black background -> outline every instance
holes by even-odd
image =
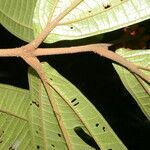
[[[149,149],[150,145],[150,124],[138,107],[134,100],[124,87],[112,65],[110,60],[106,59],[95,54],[91,52],[92,53],[84,53],[69,55],[45,56],[40,58],[41,61],[46,61],[65,77],[80,89],[85,96],[89,99],[102,114],[108,122],[119,137],[128,148],[132,150],[142,150]],[[28,89],[28,84],[27,73],[28,65],[20,58],[0,58],[0,82],[12,85],[19,87]],[[7,48],[18,47],[26,43],[14,36],[6,30],[0,25],[0,48]],[[87,43],[92,43],[99,42],[99,39],[96,37],[92,37],[86,39],[74,41],[66,41],[53,44],[52,45],[42,44],[42,47],[57,47],[73,45],[79,45]],[[114,40],[114,37],[118,38],[118,36],[121,32],[119,29],[118,31],[112,32],[104,36],[104,41]]]

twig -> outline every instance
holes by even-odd
[[[21,56],[22,50],[22,48],[11,48],[9,49],[0,49],[0,57],[17,57]]]
[[[140,71],[137,66],[136,66],[119,55],[113,52],[108,50],[108,48],[109,44],[95,44],[82,46],[65,48],[47,48],[49,49],[43,48],[38,48],[39,46],[45,39],[48,35],[68,13],[80,4],[83,0],[75,0],[73,1],[71,6],[70,6],[66,9],[52,21],[50,20],[47,24],[43,31],[39,34],[37,38],[30,43],[26,45],[19,48],[5,49],[0,49],[0,57],[20,57],[23,59],[37,72],[43,83],[47,93],[50,99],[50,95],[49,86],[51,86],[51,85],[47,78],[39,60],[38,60],[37,56],[51,55],[62,54],[76,53],[92,51],[102,56],[112,60],[120,64],[129,69],[129,70],[143,79],[148,82],[150,82],[150,78]],[[70,141],[67,140],[68,136],[64,128],[63,127],[63,122],[59,121],[58,121],[64,135],[65,140],[66,138],[68,148],[71,149],[71,146]],[[50,103],[51,103],[57,119],[59,120],[59,115],[58,117],[59,112],[55,103],[50,101]]]
[[[33,54],[36,56],[52,55],[68,54],[71,54],[85,52],[91,52],[98,48],[101,49],[105,50],[104,51],[108,49],[108,46],[112,45],[110,44],[103,43],[99,44],[92,44],[81,46],[68,47],[58,48],[39,48],[34,51]]]
[[[30,43],[26,45],[19,48],[10,49],[2,50],[0,52],[0,57],[6,57],[19,56],[23,58],[30,66],[34,67],[35,71],[39,69],[38,73],[41,73],[40,77],[44,73],[36,66],[34,64],[35,62],[31,58],[39,56],[48,55],[61,54],[76,53],[83,52],[92,51],[98,54],[114,61],[122,65],[128,69],[133,73],[134,73],[143,79],[148,82],[150,82],[150,77],[149,77],[140,71],[140,69],[132,63],[128,61],[119,55],[113,52],[108,50],[108,44],[95,44],[82,46],[65,48],[58,48],[40,49],[42,48],[37,49],[37,48],[47,36],[48,35],[50,31],[52,31],[59,21],[67,15],[68,13],[69,12],[82,2],[84,0],[75,0],[73,4],[72,2],[72,5],[62,12],[59,16],[55,18],[55,20],[51,22],[51,21],[48,22],[46,27],[45,28],[37,38]],[[28,60],[28,61],[25,60],[29,59]]]
[[[24,60],[28,58],[28,59],[32,58],[29,56],[35,56],[33,57],[48,55],[69,54],[74,53],[87,52],[92,51],[102,56],[112,60],[122,65],[132,72],[133,73],[137,75],[141,78],[145,80],[146,82],[150,83],[150,77],[146,75],[138,68],[140,66],[137,66],[132,63],[128,61],[124,58],[116,53],[113,52],[108,50],[108,46],[110,46],[110,44],[92,44],[90,45],[78,46],[74,47],[56,48],[39,48],[34,51],[29,51],[31,50],[26,48],[28,47],[24,47],[12,49],[1,50],[0,55],[0,57],[6,57],[19,56],[23,58]],[[26,62],[30,65],[35,63],[34,62],[33,60],[30,60],[30,63]],[[34,66],[37,67],[39,66]],[[37,71],[37,68],[36,69]]]
[[[132,73],[136,74],[138,76],[142,79],[149,83],[150,83],[150,76],[146,75],[140,70],[139,70],[137,66],[127,60],[118,54],[108,50],[104,51],[101,49],[100,50],[96,50],[96,51],[98,54],[103,56],[116,62],[117,62],[117,63],[122,65],[126,68]]]
[[[137,66],[132,63],[128,61],[124,58],[118,54],[113,52],[107,49],[110,44],[92,44],[90,45],[80,46],[74,47],[58,48],[40,48],[33,52],[35,56],[52,55],[63,54],[67,54],[83,52],[87,52],[92,51],[102,56],[112,60],[122,65],[133,73],[137,75],[141,78],[145,80],[145,81],[150,83],[150,77],[146,75],[140,70],[139,70]]]
[[[40,78],[44,86],[48,96],[49,102],[53,109],[53,111],[55,115],[61,130],[65,139],[68,149],[72,149],[72,144],[71,146],[70,140],[68,140],[69,137],[66,131],[63,120],[59,119],[60,117],[60,113],[57,105],[55,101],[52,97],[51,94],[49,87],[50,85],[53,89],[53,87],[50,82],[46,76],[46,75],[39,60],[36,57],[32,56],[23,56],[22,58],[36,71]]]

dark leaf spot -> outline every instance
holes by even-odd
[[[2,141],[1,139],[0,143],[4,142]]]
[[[37,102],[33,101],[31,102],[36,105],[38,108],[39,106],[39,104]]]
[[[58,133],[58,136],[61,137],[61,134]]]
[[[51,77],[50,80],[53,80]]]
[[[74,130],[77,135],[86,143],[97,150],[100,150],[99,146],[97,144],[93,138],[89,135],[80,127],[75,127]]]
[[[105,133],[105,127],[102,128]]]
[[[107,150],[111,150],[113,149],[109,149]]]
[[[36,133],[38,134],[39,133],[36,129]]]
[[[103,5],[105,9],[107,9],[111,7],[111,5],[107,4],[109,5]]]
[[[70,28],[71,29],[73,29],[72,25]]]
[[[13,146],[9,147],[9,150],[16,150],[13,148],[11,147]]]
[[[37,149],[40,149],[40,147],[41,146],[37,145]]]
[[[87,12],[91,13],[93,11],[90,10]]]
[[[0,138],[4,133],[3,129],[1,133],[0,134]]]
[[[71,99],[71,103],[75,102],[77,99],[75,97],[72,101]]]
[[[50,145],[53,147],[55,147],[55,145],[53,144]]]
[[[99,125],[99,123],[96,123],[96,127],[100,126]]]
[[[76,106],[80,103],[78,102],[73,105],[74,106]]]

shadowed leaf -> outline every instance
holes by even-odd
[[[119,65],[113,64],[123,83],[126,88],[136,101],[139,106],[147,118],[150,120],[150,85],[138,77],[137,77],[123,67]],[[126,49],[118,49],[117,52],[119,55],[123,56],[123,57],[141,68],[142,72],[147,75],[150,76],[150,50],[132,50],[130,51]]]

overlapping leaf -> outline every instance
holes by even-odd
[[[115,30],[135,23],[140,22],[146,19],[150,18],[150,0],[37,0],[34,16],[34,32],[36,36],[41,32],[46,25],[48,21],[54,21],[58,16],[62,15],[62,13],[65,9],[74,6],[75,2],[80,2],[80,4],[73,8],[73,10],[68,13],[61,21],[55,22],[55,26],[54,28],[47,38],[46,42],[50,43],[55,42],[61,40],[70,39],[68,40],[87,37]]]
[[[34,36],[33,33],[32,24],[33,16],[35,5],[37,0],[0,0],[0,23],[12,33],[23,40],[28,41],[29,41],[33,40]]]
[[[2,25],[6,27],[9,31],[25,41],[30,41],[38,35],[43,29],[46,25],[48,21],[54,21],[65,9],[69,7],[73,7],[72,11],[69,11],[67,15],[66,15],[59,21],[55,23],[54,28],[47,38],[46,42],[50,43],[62,40],[70,39],[69,40],[82,38],[87,37],[94,35],[100,34],[118,29],[150,18],[150,0],[106,0],[62,0],[4,0],[0,0],[0,21]],[[81,3],[77,6],[73,5],[77,2]],[[34,21],[34,26],[32,25]]]
[[[47,94],[44,89],[41,80],[38,78],[36,73],[32,70],[30,70],[29,75],[29,80],[31,97],[31,101],[30,110],[29,114],[30,114],[29,118],[30,122],[31,135],[33,140],[32,144],[33,146],[33,148],[39,147],[41,149],[54,149],[52,148],[61,149],[65,149],[66,147],[63,136],[60,129],[56,118],[51,105],[50,105]]]
[[[148,119],[150,120],[150,85],[138,77],[136,77],[130,72],[121,66],[119,65],[113,64],[123,83],[126,88],[136,101],[139,106]],[[142,72],[147,75],[150,76],[150,50],[134,50],[130,51],[125,49],[121,49],[117,50],[117,53],[122,56],[126,59],[133,63],[141,68]]]
[[[31,148],[31,138],[29,134],[28,118],[27,114],[29,106],[29,92],[18,88],[6,85],[0,84],[0,148],[1,150],[16,149],[26,150],[26,149],[30,150]]]
[[[75,87],[55,70],[47,64],[44,64],[43,67],[47,75],[51,82],[52,87],[50,89],[50,97],[51,105],[49,102],[47,93],[46,93],[40,80],[36,75],[34,71],[30,71],[29,77],[30,83],[30,88],[32,104],[30,109],[31,113],[30,120],[32,132],[32,136],[34,137],[33,145],[36,147],[37,145],[43,149],[45,148],[50,149],[54,148],[63,150],[68,148],[76,150],[76,149],[80,150],[87,149],[95,149],[95,147],[103,149],[111,149],[122,150],[126,149],[125,147],[119,139],[115,134],[102,116],[86,98],[86,97],[82,95],[76,87]],[[92,145],[86,144],[82,138],[74,131],[81,129],[83,133],[98,144]]]

